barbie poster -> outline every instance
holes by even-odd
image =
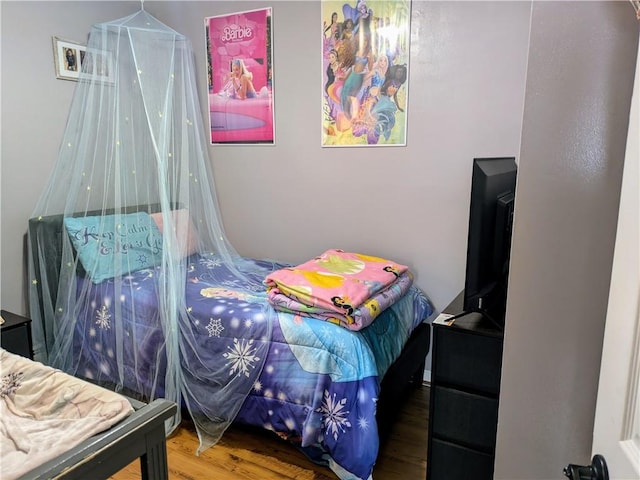
[[[205,26],[207,45],[207,57],[211,143],[242,143],[274,143],[274,118],[272,86],[271,8],[263,9],[205,18]]]
[[[406,145],[406,132],[411,0],[370,1],[366,0],[354,0],[350,2],[322,0],[322,146]]]

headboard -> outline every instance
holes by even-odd
[[[61,268],[63,249],[63,221],[66,216],[80,217],[106,215],[113,214],[117,211],[124,214],[140,212],[155,213],[161,210],[159,202],[154,204],[126,207],[119,209],[114,208],[89,211],[67,215],[59,214],[30,218],[28,222],[28,238],[27,245],[33,260],[34,278],[28,280],[35,283],[38,298],[39,318],[45,319],[45,301],[55,307],[58,284]],[[48,285],[48,289],[44,289],[42,285]],[[28,305],[33,306],[32,298]],[[49,298],[44,297],[47,290]]]

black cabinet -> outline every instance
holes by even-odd
[[[0,327],[0,345],[9,352],[33,359],[32,341],[31,332],[31,319],[20,316],[2,309],[0,313],[5,322]]]
[[[480,480],[493,478],[503,339],[502,330],[478,313],[468,313],[458,317],[451,325],[433,323],[433,349],[432,356],[427,480]],[[457,314],[461,312],[461,297],[459,297],[443,312]]]

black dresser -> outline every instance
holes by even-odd
[[[433,348],[432,355],[427,480],[489,480],[493,478],[503,340],[503,331],[479,313],[468,313],[456,318],[451,325],[433,323]],[[456,315],[462,313],[462,293],[442,312]]]
[[[1,309],[0,313],[5,322],[0,327],[0,346],[9,352],[33,359],[31,328],[31,319],[9,312]]]

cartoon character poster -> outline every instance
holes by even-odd
[[[210,121],[210,138],[212,144],[225,143],[266,143],[273,144],[275,139],[274,130],[273,85],[271,19],[271,8],[256,10],[205,18],[207,56]]]
[[[406,129],[411,5],[410,0],[373,1],[369,0],[333,1],[322,0],[322,146],[337,146],[406,145]]]

